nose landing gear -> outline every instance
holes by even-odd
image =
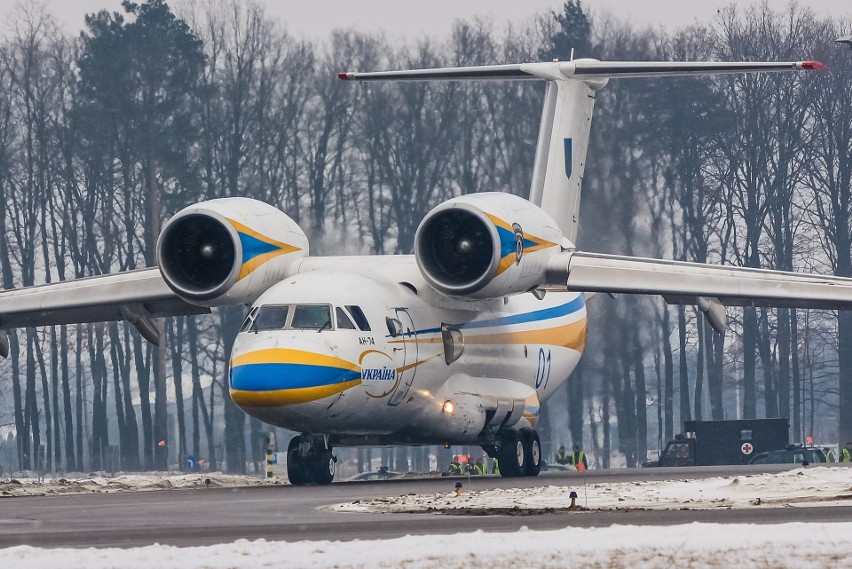
[[[321,485],[330,484],[334,477],[337,459],[332,453],[332,449],[325,438],[305,435],[295,436],[290,440],[287,453],[287,466],[288,478],[291,484],[296,485],[316,484]]]

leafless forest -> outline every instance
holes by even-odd
[[[612,81],[598,96],[584,185],[580,247],[586,250],[852,276],[852,53],[832,40],[852,32],[850,21],[817,17],[802,5],[783,11],[722,9],[714,20],[683,29],[644,29],[605,13],[589,21],[577,0],[525,24],[503,29],[485,20],[459,21],[445,35],[401,44],[353,30],[339,31],[322,42],[299,41],[258,6],[233,0],[201,0],[172,7],[152,0],[119,14],[92,14],[81,34],[63,34],[50,14],[36,8],[17,12],[0,33],[0,265],[5,289],[155,265],[154,246],[162,221],[191,202],[226,196],[249,196],[275,204],[300,223],[312,240],[312,254],[411,253],[417,223],[430,208],[451,196],[482,191],[528,192],[544,87],[525,84],[420,84],[355,86],[337,80],[338,71],[509,63],[581,56],[613,60],[821,60],[827,72],[690,79]],[[638,465],[689,419],[790,417],[792,441],[812,434],[818,443],[852,440],[852,314],[799,309],[729,309],[727,333],[718,336],[693,307],[668,306],[659,298],[600,297],[590,300],[590,334],[583,363],[566,388],[545,406],[540,431],[546,443],[581,441],[597,466]],[[0,363],[0,464],[11,469],[101,470],[118,455],[122,469],[166,469],[193,453],[211,467],[243,472],[258,456],[265,426],[236,409],[227,395],[226,359],[243,310],[228,308],[207,316],[167,319],[160,348],[154,348],[126,322],[9,331],[11,356]],[[389,458],[398,469],[409,459],[404,448]]]

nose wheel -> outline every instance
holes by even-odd
[[[323,485],[331,483],[335,474],[337,458],[333,454],[331,447],[326,447],[325,441],[320,438],[302,436],[293,437],[288,444],[287,459],[287,465],[288,479],[292,485],[301,485],[312,484]]]

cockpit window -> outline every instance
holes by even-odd
[[[340,329],[350,329],[354,330],[355,326],[342,308],[336,308],[337,328]]]
[[[240,332],[245,332],[251,329],[253,323],[258,311],[258,307],[254,307],[249,313],[240,328]]]
[[[362,331],[371,331],[369,323],[366,317],[360,307],[355,305],[347,305],[346,308],[352,316],[359,329]]]
[[[263,306],[258,309],[254,322],[250,325],[250,329],[254,331],[273,330],[284,329],[286,324],[289,306]]]
[[[296,305],[294,309],[291,325],[293,329],[313,329],[322,330],[332,328],[331,315],[330,307],[327,305]]]

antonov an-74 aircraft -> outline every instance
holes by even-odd
[[[159,341],[153,318],[204,312],[213,307],[242,304],[251,307],[230,354],[230,395],[240,408],[270,424],[298,432],[288,446],[287,467],[292,484],[330,484],[335,470],[334,446],[417,444],[477,444],[499,461],[502,476],[537,476],[542,454],[535,426],[540,407],[568,378],[583,352],[586,335],[586,292],[659,294],[672,303],[697,304],[718,331],[725,326],[725,305],[797,306],[842,309],[852,307],[852,279],[579,252],[575,247],[580,193],[595,95],[610,79],[823,69],[819,62],[604,62],[581,59],[572,61],[441,69],[339,74],[346,81],[545,80],[547,85],[529,200],[503,193],[470,194],[441,203],[427,214],[416,231],[414,256],[310,257],[306,235],[290,217],[273,206],[246,198],[215,199],[186,207],[165,224],[157,244],[158,267],[9,291],[0,294],[0,351],[8,355],[7,330],[19,327],[128,319],[151,342]]]

